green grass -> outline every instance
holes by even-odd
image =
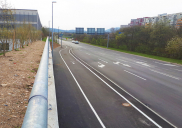
[[[42,41],[46,42],[47,37],[46,39],[45,37]]]
[[[3,53],[0,53],[0,55],[3,55]]]
[[[114,48],[109,48],[108,49],[112,50],[122,52],[131,54],[145,57],[154,59],[164,61],[173,63],[182,64],[182,60],[180,60],[168,58],[157,56],[145,54],[136,52],[128,51],[123,50]],[[103,48],[107,48],[106,46],[101,46],[88,43],[82,42],[83,43],[95,46]]]

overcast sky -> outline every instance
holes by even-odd
[[[54,5],[54,28],[58,28],[67,30],[74,29],[77,27],[82,27],[86,30],[87,27],[100,28],[104,28],[108,29],[112,27],[120,27],[120,25],[125,25],[129,23],[131,19],[156,16],[159,14],[166,13],[170,14],[175,13],[182,12],[182,0],[57,0]],[[52,25],[52,0],[6,0],[8,4],[9,3],[16,9],[34,9],[38,10],[41,22],[43,26],[49,26],[49,21],[51,21],[51,27]]]

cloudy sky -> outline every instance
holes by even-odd
[[[57,0],[54,5],[54,28],[58,28],[67,30],[74,29],[77,27],[84,27],[86,31],[86,27],[100,28],[104,28],[108,29],[112,27],[120,27],[120,25],[125,25],[129,23],[131,19],[143,17],[148,17],[157,16],[158,14],[167,13],[169,14],[174,13],[182,12],[182,0]],[[52,25],[52,0],[6,0],[12,7],[18,9],[34,9],[38,10],[41,22],[43,26],[49,26],[49,22],[50,20]],[[5,0],[1,0],[3,3]]]

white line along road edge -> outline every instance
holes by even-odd
[[[89,105],[91,109],[95,115],[99,122],[103,128],[106,128],[104,124],[103,123],[95,110],[88,99],[81,87],[75,77],[66,63],[61,54],[61,49],[59,52],[60,56],[64,62],[65,64],[72,76],[79,88],[84,97]],[[64,50],[64,49],[63,48],[63,50]]]
[[[90,69],[81,62],[70,53],[70,49],[69,52],[79,63],[80,63],[87,69],[91,72],[98,78],[103,82],[111,89],[116,93],[130,104],[144,116],[159,128],[163,128],[153,120],[143,112],[139,109],[127,99],[113,88],[106,82],[96,74]]]

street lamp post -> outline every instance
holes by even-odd
[[[52,58],[53,56],[53,3],[56,3],[56,1],[52,1]]]
[[[59,26],[58,28],[58,45],[59,43]]]
[[[49,23],[49,33],[48,44],[49,42],[48,47],[49,49],[50,41],[50,20]]]

